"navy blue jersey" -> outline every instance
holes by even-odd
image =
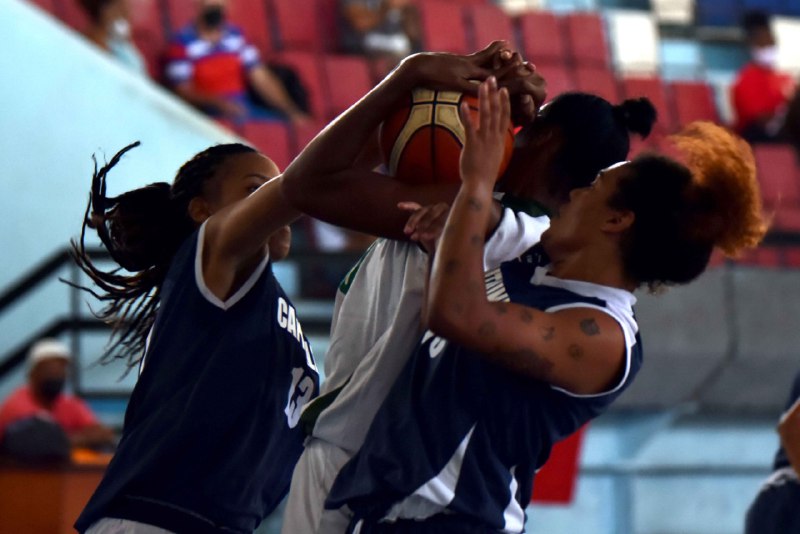
[[[75,526],[81,532],[103,516],[135,520],[178,532],[252,532],[287,493],[294,465],[302,452],[304,435],[298,422],[302,406],[318,393],[318,375],[311,351],[292,305],[272,273],[267,257],[239,290],[224,302],[213,295],[203,283],[201,258],[204,226],[181,246],[163,283],[161,302],[139,377],[127,408],[122,439],[102,481]]]
[[[789,397],[785,407],[784,411],[788,411],[800,397],[800,372],[795,376]],[[790,466],[789,460],[783,447],[779,447],[774,460],[773,469],[776,471]]]
[[[530,500],[535,472],[544,464],[554,443],[570,435],[586,422],[600,414],[628,386],[642,363],[641,345],[632,309],[635,298],[626,291],[584,282],[562,280],[547,274],[546,259],[538,245],[516,260],[505,263],[485,275],[489,301],[511,301],[545,311],[555,311],[570,307],[600,308],[618,321],[624,333],[627,347],[626,363],[613,388],[598,395],[575,395],[544,382],[524,378],[486,361],[478,354],[427,332],[375,417],[360,452],[340,471],[325,506],[332,509],[347,504],[357,516],[372,520],[423,519],[441,512],[462,515],[471,523],[506,532],[523,532],[524,510]]]

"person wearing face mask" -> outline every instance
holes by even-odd
[[[241,30],[226,20],[226,0],[200,0],[197,18],[174,37],[167,54],[166,77],[178,95],[191,104],[210,115],[240,121],[251,119],[287,119],[293,122],[308,121],[308,115],[298,107],[279,77],[262,63],[257,48],[247,41]],[[248,86],[269,107],[264,107],[253,101],[248,95]]]
[[[86,37],[100,48],[106,51],[127,67],[136,72],[143,75],[147,74],[146,64],[140,52],[131,39],[131,27],[129,21],[129,7],[126,0],[79,0],[80,5],[89,17],[89,26],[85,32]]]
[[[0,442],[6,430],[17,422],[28,418],[37,417],[57,423],[64,431],[73,447],[100,447],[112,445],[114,441],[114,432],[100,423],[86,403],[74,396],[64,392],[71,355],[66,345],[54,339],[42,339],[33,345],[28,354],[28,383],[15,390],[0,408]]]
[[[732,102],[736,116],[735,130],[749,142],[767,142],[783,140],[781,132],[785,122],[789,103],[795,90],[795,84],[790,76],[776,70],[777,44],[771,28],[768,15],[759,11],[752,11],[745,14],[743,21],[743,27],[752,58],[750,62],[742,68],[732,89]]]

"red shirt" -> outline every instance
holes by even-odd
[[[766,115],[772,115],[782,106],[787,104],[794,89],[794,82],[789,75],[750,62],[742,69],[732,89],[732,101],[736,117],[736,130],[741,133],[747,126],[760,117]]]
[[[29,386],[25,385],[14,391],[0,408],[0,440],[8,425],[18,420],[38,415],[55,421],[70,435],[92,425],[97,424],[97,419],[85,402],[71,395],[61,394],[54,403],[51,411],[37,404],[30,390]]]
[[[242,96],[246,90],[245,73],[261,63],[258,51],[253,45],[248,43],[239,29],[231,25],[226,25],[223,30],[223,34],[218,44],[202,39],[194,25],[189,25],[176,35],[168,50],[168,62],[166,68],[167,77],[175,85],[191,81],[194,89],[209,95],[220,96]]]

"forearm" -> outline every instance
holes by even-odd
[[[414,88],[414,81],[402,67],[397,69],[368,93],[352,107],[332,122],[305,147],[301,153],[286,170],[284,174],[287,178],[287,185],[296,185],[302,189],[307,183],[349,168],[354,164],[362,150],[385,117],[395,110],[398,104]]]
[[[478,316],[481,308],[487,304],[483,268],[484,241],[493,211],[492,191],[490,183],[463,183],[456,197],[439,243],[433,265],[427,302],[428,319],[433,330],[446,337],[452,334],[452,329],[463,327],[471,316]]]
[[[249,197],[225,210],[213,215],[209,222],[211,226],[207,230],[207,238],[217,236],[212,245],[214,252],[221,257],[230,259],[236,262],[245,260],[264,247],[268,240],[274,233],[298,218],[301,214],[287,202],[281,191],[280,176],[263,185]]]

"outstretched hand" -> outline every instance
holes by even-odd
[[[508,44],[504,41],[495,41],[482,50],[469,55],[460,55],[448,53],[432,52],[427,52],[415,54],[405,59],[400,68],[412,78],[414,87],[419,86],[435,90],[444,90],[457,91],[473,95],[477,94],[478,82],[483,81],[493,74],[497,58],[502,51],[508,51]]]
[[[441,235],[447,219],[451,207],[445,203],[440,203],[427,206],[424,207],[415,202],[399,202],[398,207],[402,210],[412,212],[404,229],[404,233],[408,236],[411,241],[417,242],[430,254],[435,251],[437,241]]]
[[[505,141],[510,122],[510,107],[509,94],[507,88],[498,88],[497,79],[493,76],[479,86],[479,113],[477,119],[472,119],[467,102],[461,102],[460,115],[465,131],[465,142],[460,159],[461,178],[464,183],[473,182],[484,182],[493,185],[497,179],[505,148]]]

